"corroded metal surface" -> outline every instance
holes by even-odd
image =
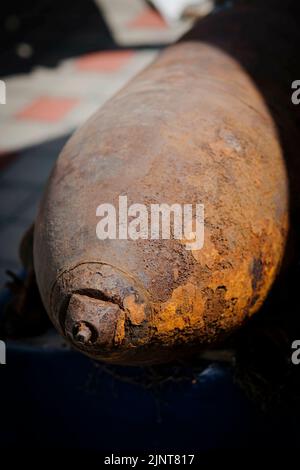
[[[229,13],[208,18],[203,26],[199,25],[189,37],[164,51],[155,63],[140,74],[81,127],[68,142],[58,160],[47,187],[36,223],[34,255],[38,284],[47,311],[57,329],[78,349],[94,358],[123,364],[150,363],[168,360],[180,354],[215,343],[242,325],[262,304],[280,266],[288,228],[288,186],[281,145],[276,125],[258,88],[242,66],[227,52],[239,47],[233,33],[232,44],[223,50],[218,26],[232,22]],[[203,249],[189,252],[179,240],[97,240],[95,231],[97,223],[96,208],[101,203],[118,204],[119,194],[127,195],[129,203],[205,204],[205,240]],[[255,49],[244,50],[250,62],[254,54],[259,54],[259,42],[256,37]],[[209,38],[218,35],[218,48]],[[241,9],[240,22],[249,13]],[[266,81],[271,78],[264,69]],[[270,34],[274,29],[270,18]]]

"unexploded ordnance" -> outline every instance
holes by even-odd
[[[261,91],[269,86],[277,91],[283,83],[273,74],[281,68],[267,61],[258,68],[259,56],[266,37],[272,45],[274,24],[278,24],[277,14],[270,14],[264,26],[264,14],[255,8],[239,8],[216,14],[202,22],[184,39],[164,51],[154,63],[141,73],[75,132],[62,151],[49,181],[35,226],[34,259],[38,285],[47,311],[57,329],[78,349],[96,359],[123,364],[143,364],[169,360],[179,355],[217,342],[243,324],[262,304],[278,271],[283,254],[288,228],[288,184],[278,126]],[[119,195],[126,195],[129,203],[205,204],[205,241],[202,250],[186,250],[181,240],[97,240],[95,229],[97,224],[96,207],[102,203],[118,204]],[[249,24],[252,32],[244,37],[241,31]],[[281,48],[289,47],[281,37]],[[244,56],[243,65],[235,58]]]

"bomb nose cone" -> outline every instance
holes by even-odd
[[[139,350],[144,350],[151,338],[152,332],[149,322],[152,314],[152,306],[146,291],[130,276],[115,267],[101,263],[92,262],[81,264],[65,271],[58,278],[53,287],[51,305],[51,316],[58,329],[75,348],[94,359],[103,360],[114,363],[126,363],[130,364],[136,362],[135,356]]]
[[[114,347],[118,341],[118,334],[124,327],[125,315],[121,308],[116,304],[96,298],[90,297],[89,295],[75,293],[71,295],[65,318],[65,331],[67,336],[75,346],[81,349],[93,350],[94,348],[110,349]]]

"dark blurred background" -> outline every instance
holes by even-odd
[[[100,49],[112,48],[116,46],[108,27],[96,3],[91,0],[27,0],[23,2],[14,0],[1,2],[0,45],[0,76],[27,72],[36,64],[47,66],[55,66],[61,58],[69,57]]]

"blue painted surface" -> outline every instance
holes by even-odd
[[[0,447],[33,447],[72,449],[85,449],[105,451],[174,451],[191,452],[223,448],[258,448],[276,444],[286,438],[290,442],[281,423],[274,424],[271,419],[264,416],[245,398],[241,391],[234,383],[230,370],[213,364],[198,376],[196,381],[170,382],[155,388],[147,388],[117,379],[101,367],[79,353],[66,349],[47,349],[8,341],[7,365],[0,367],[1,413]],[[116,368],[115,371],[130,378],[144,371],[136,368]]]

